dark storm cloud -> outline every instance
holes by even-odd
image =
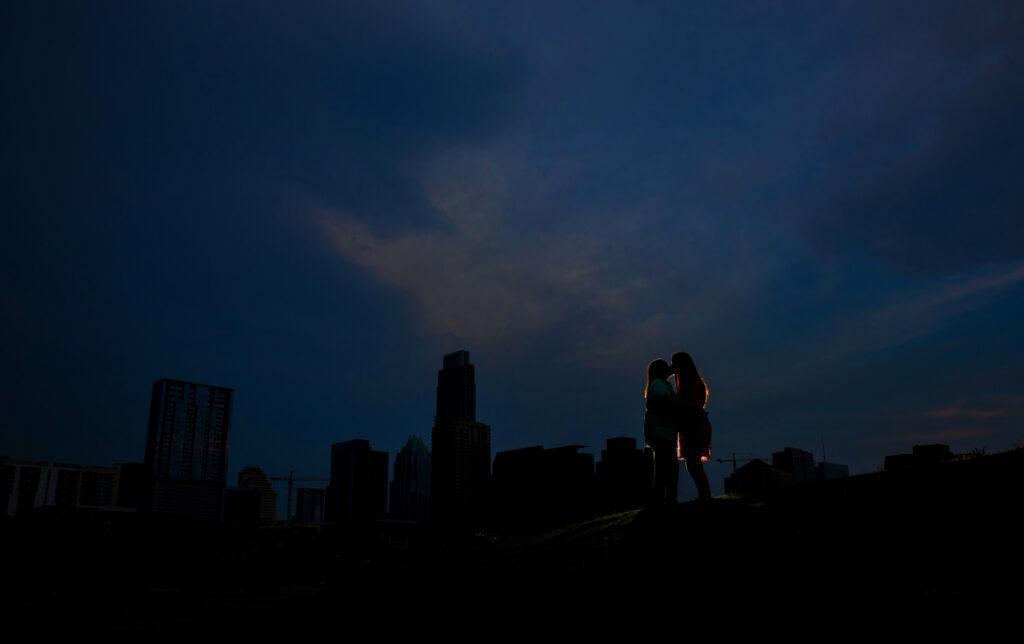
[[[73,154],[79,163],[112,166],[118,171],[187,172],[229,172],[240,164],[269,174],[268,179],[285,182],[373,220],[386,215],[390,222],[437,223],[410,175],[410,165],[436,147],[485,135],[499,123],[519,71],[515,61],[465,49],[422,29],[424,13],[383,4],[359,7],[344,3],[320,5],[311,11],[289,12],[276,3],[195,3],[160,4],[106,3],[100,5],[24,3],[15,6],[6,22],[5,103],[10,110],[8,163],[29,178]]]
[[[958,3],[952,6],[939,4],[917,12],[886,10],[873,42],[843,67],[845,85],[833,94],[837,106],[817,132],[826,144],[821,160],[826,190],[805,226],[814,242],[829,251],[844,254],[867,254],[905,270],[948,271],[1024,258],[1024,230],[1017,224],[1024,210],[1024,133],[1019,116],[1024,112],[1024,38],[1024,12],[1019,3]]]

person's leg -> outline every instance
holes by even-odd
[[[657,472],[656,467],[654,445],[645,447],[643,451],[645,474],[645,493],[644,504],[648,507],[653,507],[656,503],[657,494],[656,496],[657,483],[656,478]]]
[[[657,438],[654,445],[655,453],[655,472],[654,501],[656,505],[661,506],[665,504],[670,485],[672,462],[675,460],[674,455],[670,447],[670,441],[661,438]]]
[[[699,454],[688,454],[686,458],[687,469],[691,476],[697,489],[699,500],[707,500],[711,498],[709,481]]]
[[[678,503],[679,461],[677,457],[676,446],[666,441],[666,450],[669,454],[666,458],[666,468],[669,470],[666,478],[666,502],[669,506],[673,506]]]

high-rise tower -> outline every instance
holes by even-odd
[[[490,474],[491,445],[490,426],[476,421],[474,367],[469,361],[469,351],[458,351],[444,356],[442,369],[438,372],[437,407],[432,435],[431,458],[431,523],[441,534],[463,532],[479,524],[482,518]]]

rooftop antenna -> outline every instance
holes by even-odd
[[[827,462],[827,458],[824,439],[822,435],[821,437],[822,453],[822,462]]]

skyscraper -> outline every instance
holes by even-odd
[[[431,490],[431,459],[427,445],[417,436],[411,436],[396,456],[394,470],[394,479],[391,484],[389,511],[391,517],[397,519],[414,520],[421,524],[425,523],[428,515]]]
[[[154,512],[169,513],[200,519],[220,520],[226,482],[227,454],[233,395],[234,389],[162,378],[153,384],[145,458],[147,478],[147,507]]]
[[[383,517],[386,511],[388,484],[388,456],[386,452],[372,450],[368,440],[356,439],[334,444],[331,451],[330,480],[326,495],[325,521],[347,528],[361,530],[373,527],[377,519]]]
[[[476,421],[475,398],[475,374],[467,351],[458,351],[444,356],[443,367],[438,374],[437,407],[432,435],[431,473],[431,523],[438,531],[444,533],[461,532],[478,525],[482,518],[490,474],[491,443],[490,426]]]

